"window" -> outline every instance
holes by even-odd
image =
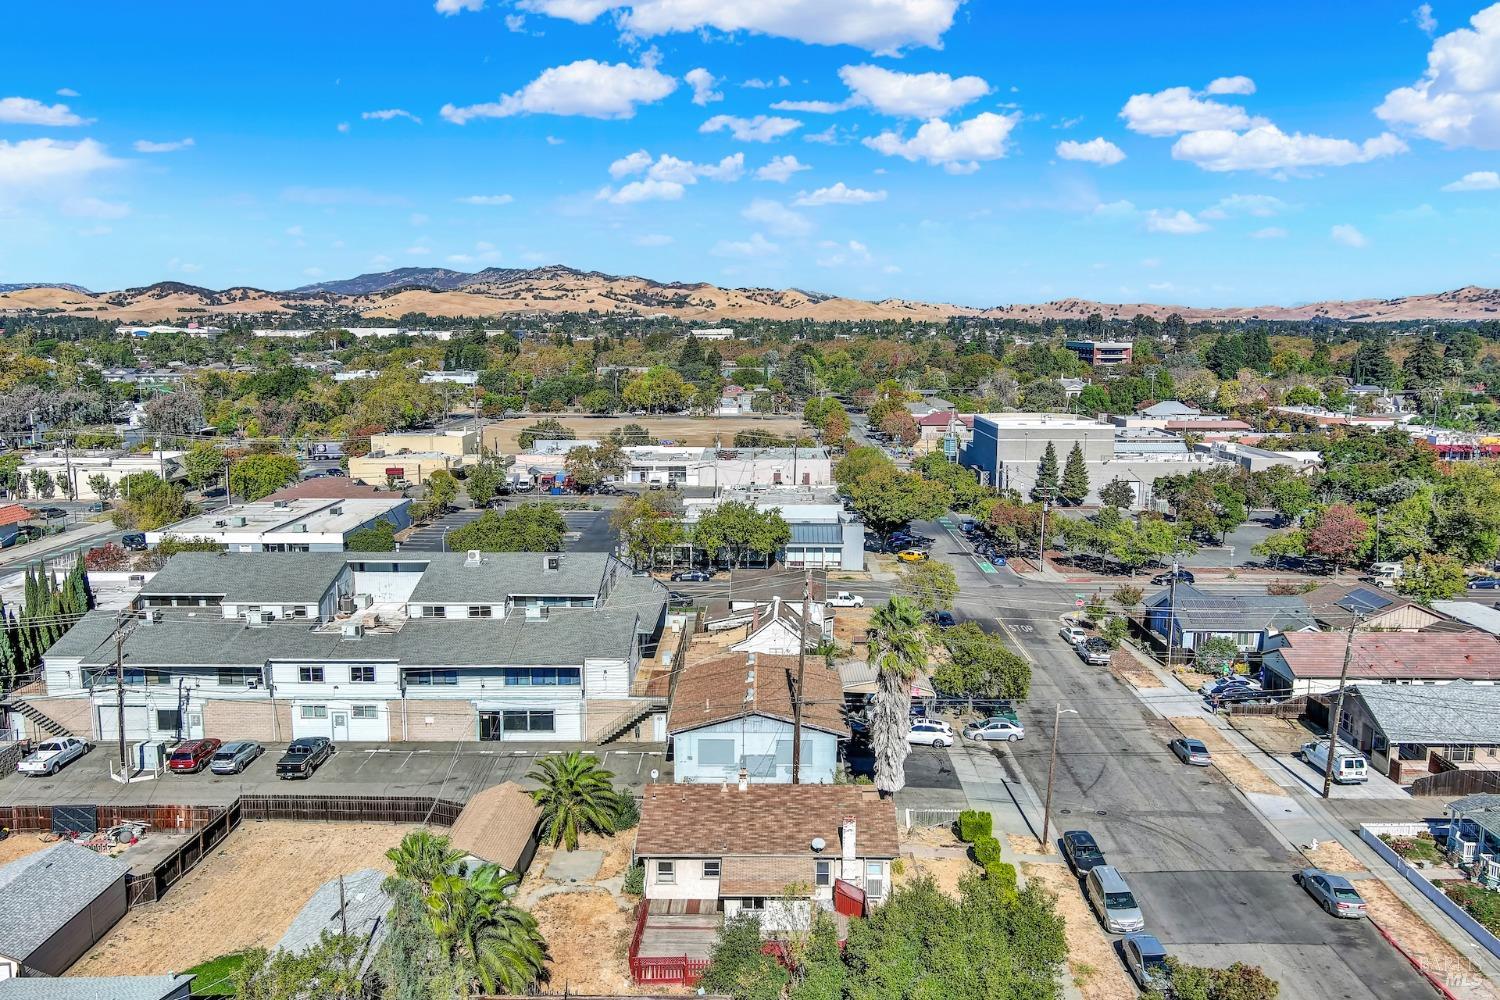
[[[414,670],[407,673],[407,684],[422,686],[441,685],[456,685],[458,680],[457,670]]]
[[[504,710],[502,714],[502,724],[504,732],[511,733],[525,732],[538,733],[555,733],[555,713],[551,710]]]
[[[831,861],[827,860],[817,860],[815,863],[815,876],[814,885],[821,887],[825,887],[831,885],[832,880],[831,871]]]
[[[261,678],[261,673],[259,669],[253,668],[221,667],[217,669],[217,682],[218,686],[242,687],[251,682],[258,682]]]
[[[766,897],[742,897],[740,900],[740,907],[742,911],[764,911],[766,904]]]
[[[658,861],[656,864],[656,880],[658,884],[673,884],[675,881],[675,862],[671,861]]]
[[[375,682],[375,667],[372,665],[350,666],[350,681],[356,683],[371,683]]]
[[[705,860],[703,863],[703,877],[706,879],[719,879],[721,871],[721,864],[720,860]]]
[[[156,714],[156,729],[164,731],[179,731],[181,727],[181,712],[176,709],[157,709]]]
[[[299,681],[306,683],[322,683],[324,680],[324,667],[303,666],[299,668]]]
[[[354,705],[351,709],[352,718],[358,720],[374,720],[379,718],[378,706],[374,705]]]
[[[327,716],[327,705],[304,705],[300,707],[300,717],[305,720],[310,720],[325,719]]]
[[[705,766],[733,766],[738,762],[735,747],[735,741],[731,739],[699,739],[697,743],[698,749],[698,764]]]
[[[468,618],[488,618],[492,617],[492,607],[488,605],[480,605],[476,606],[468,606],[467,613]]]
[[[1473,746],[1453,746],[1448,748],[1445,756],[1451,761],[1457,763],[1473,762],[1475,754]]]
[[[421,616],[425,618],[446,618],[446,606],[437,605],[422,606]]]
[[[507,686],[578,686],[580,681],[578,668],[565,668],[538,667],[536,668],[506,668],[502,670],[503,683]]]

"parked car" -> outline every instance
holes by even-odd
[[[1205,698],[1219,693],[1227,688],[1237,686],[1260,689],[1261,685],[1259,681],[1247,676],[1239,675],[1232,675],[1205,681],[1198,690]]]
[[[131,551],[144,551],[148,548],[145,534],[141,532],[131,532],[123,534],[121,543],[124,548]]]
[[[1145,930],[1144,916],[1128,884],[1116,868],[1108,865],[1099,865],[1090,870],[1085,879],[1085,894],[1108,932],[1125,934]]]
[[[190,740],[181,744],[173,750],[168,759],[168,769],[175,773],[197,773],[206,768],[223,743],[219,739],[212,738]]]
[[[98,501],[91,503],[87,508],[88,513],[98,513],[103,512],[106,508],[104,504]]]
[[[940,629],[947,629],[955,627],[958,623],[957,619],[951,611],[945,610],[933,612],[931,618],[932,622]]]
[[[978,526],[978,522],[972,518],[966,518],[961,522],[960,529],[964,534],[969,534],[975,531]]]
[[[1101,638],[1096,636],[1075,644],[1075,650],[1081,659],[1092,665],[1108,665],[1111,661],[1113,652],[1108,642]]]
[[[1194,584],[1195,580],[1194,575],[1186,569],[1179,568],[1174,571],[1170,570],[1152,577],[1151,581],[1152,585],[1165,586],[1169,585],[1173,582],[1174,576],[1178,583]]]
[[[50,776],[57,774],[64,766],[87,753],[93,747],[88,742],[73,737],[50,738],[42,742],[24,759],[18,765],[18,772],[24,774]]]
[[[826,602],[829,606],[837,608],[855,608],[864,607],[865,602],[863,597],[846,591],[841,591],[836,594],[828,597]]]
[[[1013,742],[1024,739],[1025,733],[1023,724],[1001,717],[992,717],[969,725],[963,731],[966,738],[976,740]]]
[[[1355,919],[1367,916],[1367,908],[1365,902],[1347,879],[1316,868],[1305,868],[1292,877],[1329,914],[1340,918]]]
[[[304,737],[293,740],[277,763],[276,771],[278,779],[309,778],[321,763],[331,755],[333,748],[331,741],[325,737]]]
[[[1061,837],[1064,855],[1070,866],[1078,876],[1082,876],[1094,868],[1106,863],[1105,858],[1092,835],[1086,831],[1080,830],[1064,831]]]
[[[1059,630],[1059,636],[1071,645],[1075,645],[1088,639],[1088,634],[1086,630],[1080,626],[1069,623],[1064,623]]]
[[[1500,589],[1500,577],[1483,577],[1470,580],[1468,583],[1468,588],[1477,590]]]
[[[907,737],[908,743],[914,745],[925,745],[942,748],[954,745],[954,734],[952,728],[946,721],[922,718],[913,722]]]
[[[1365,783],[1368,779],[1368,763],[1364,755],[1345,745],[1339,745],[1334,750],[1334,762],[1332,772],[1332,779],[1335,783],[1344,784]],[[1326,738],[1301,745],[1299,756],[1321,774],[1327,773],[1329,744]]]
[[[45,506],[33,509],[33,514],[44,519],[50,519],[65,518],[67,515],[67,511],[59,507],[53,506]]]
[[[260,743],[253,741],[234,741],[222,745],[212,758],[210,765],[211,771],[216,774],[238,774],[243,772],[247,766],[264,752],[264,748]]]
[[[1166,950],[1155,936],[1144,932],[1126,934],[1122,942],[1122,950],[1127,970],[1140,988],[1147,993],[1156,992],[1165,993],[1170,981]]]
[[[1200,740],[1192,738],[1180,737],[1169,742],[1169,748],[1183,763],[1198,766],[1210,766],[1212,762],[1211,754],[1205,744]]]
[[[671,581],[676,582],[709,582],[712,577],[712,572],[704,570],[686,570],[671,573]]]
[[[929,554],[921,549],[911,548],[906,548],[897,553],[896,558],[902,562],[911,563],[917,563],[929,560]]]
[[[1216,709],[1227,705],[1242,704],[1252,704],[1272,700],[1265,691],[1258,687],[1253,688],[1245,685],[1231,685],[1206,699],[1210,707]]]

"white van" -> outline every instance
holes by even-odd
[[[1371,576],[1375,583],[1392,589],[1404,575],[1404,565],[1400,562],[1375,562],[1371,568]]]
[[[1344,784],[1365,783],[1368,779],[1368,762],[1364,755],[1346,745],[1338,744],[1335,748],[1332,778],[1335,783]],[[1327,773],[1327,756],[1329,743],[1326,739],[1302,744],[1300,756],[1321,774]]]

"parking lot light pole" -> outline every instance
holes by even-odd
[[[1039,844],[1044,854],[1048,848],[1049,822],[1055,772],[1060,718],[1062,714],[1080,714],[1075,710],[1069,709],[1063,710],[1059,702],[1055,709],[1054,724],[1048,773],[1047,790],[1043,816],[1043,826],[1039,840]]]

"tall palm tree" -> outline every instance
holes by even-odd
[[[500,890],[515,878],[497,871],[481,876],[487,866],[468,879],[452,875],[438,875],[427,898],[428,913],[435,936],[454,962],[480,983],[486,993],[527,993],[544,976],[547,949],[533,916],[512,905]]]
[[[527,776],[542,785],[531,793],[542,813],[541,838],[550,838],[554,846],[563,843],[568,851],[576,850],[580,832],[614,833],[619,799],[612,785],[612,773],[600,767],[594,757],[572,752],[560,757],[550,756],[543,758]]]
[[[893,794],[905,787],[904,761],[909,751],[907,736],[910,723],[911,686],[916,673],[927,661],[928,641],[920,608],[909,598],[895,596],[872,615],[869,657],[877,672],[877,690],[871,699],[869,719],[872,747],[875,758],[875,786],[885,795]]]
[[[464,856],[463,852],[453,849],[447,836],[437,835],[424,830],[408,833],[398,847],[387,850],[386,857],[395,865],[395,877],[409,879],[421,884],[424,890],[432,886],[437,878],[453,871]]]

